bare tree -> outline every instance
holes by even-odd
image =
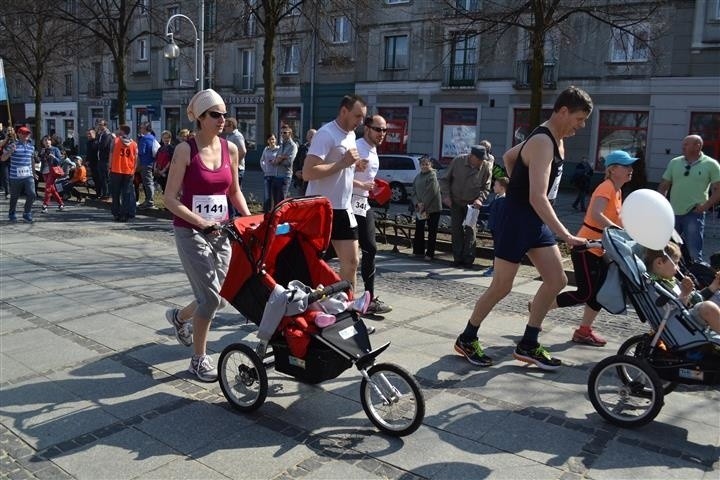
[[[371,4],[368,0],[326,0],[321,2],[314,0],[226,0],[224,8],[232,14],[224,16],[225,26],[220,21],[214,35],[217,40],[229,40],[240,34],[255,34],[246,27],[251,24],[257,28],[256,34],[263,38],[262,60],[264,93],[263,114],[263,131],[267,133],[272,131],[272,121],[275,103],[275,96],[278,41],[286,36],[295,36],[316,44],[317,48],[327,47],[332,43],[327,34],[332,35],[332,24],[327,12],[343,12],[347,17],[350,24],[357,25],[357,18],[354,13]],[[311,55],[307,51],[299,52],[301,59],[312,60]],[[333,62],[340,67],[342,57],[334,57]],[[230,24],[235,28],[227,28]]]
[[[148,2],[140,0],[74,0],[70,1],[59,2],[56,8],[46,10],[46,14],[73,26],[94,36],[96,42],[100,42],[106,47],[113,59],[118,88],[117,92],[119,123],[126,123],[125,108],[127,101],[127,63],[131,47],[138,39],[151,35],[160,35],[152,31],[153,13],[147,6]]]
[[[53,72],[64,64],[63,47],[70,39],[71,32],[59,22],[47,16],[48,5],[35,2],[26,5],[21,15],[17,12],[16,3],[8,0],[0,0],[0,37],[0,55],[9,69],[22,76],[34,91],[35,117],[33,131],[36,145],[39,144],[42,121],[42,111],[43,89],[49,82],[53,82]]]
[[[528,83],[531,91],[530,108],[530,125],[532,129],[541,122],[546,39],[555,32],[566,36],[570,42],[575,41],[572,30],[569,26],[573,18],[582,17],[592,20],[597,25],[609,26],[616,32],[621,32],[624,38],[632,37],[634,41],[652,50],[652,41],[662,34],[662,29],[657,27],[658,14],[664,6],[666,0],[628,0],[624,1],[602,0],[464,0],[442,0],[454,13],[454,26],[458,27],[457,18],[463,19],[462,25],[467,31],[477,35],[486,34],[500,38],[517,29],[527,33],[529,40],[529,48],[531,65]],[[657,28],[640,30],[635,28],[647,22],[653,22]],[[651,32],[655,37],[650,37],[646,32]]]

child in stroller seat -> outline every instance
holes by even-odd
[[[693,280],[689,277],[685,276],[679,284],[675,278],[681,256],[681,250],[677,244],[671,242],[662,250],[647,250],[645,256],[645,263],[652,280],[656,281],[666,289],[676,294],[681,301],[691,310],[691,317],[699,319],[717,335],[720,330],[720,305],[710,300],[720,288],[720,272],[718,272],[710,285],[700,291],[695,290]]]

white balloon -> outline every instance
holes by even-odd
[[[624,229],[638,243],[647,248],[655,250],[663,250],[668,243],[673,233],[675,217],[672,208],[668,200],[657,191],[648,189],[640,189],[631,193],[624,201],[621,210],[621,217]]]

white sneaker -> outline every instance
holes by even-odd
[[[206,355],[197,356],[193,355],[188,371],[198,377],[198,379],[204,382],[217,382],[218,372],[214,365],[210,356]]]
[[[193,343],[191,322],[183,322],[179,320],[179,310],[175,308],[166,310],[165,315],[166,320],[174,327],[176,338],[181,345],[189,346]]]

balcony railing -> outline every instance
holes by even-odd
[[[442,86],[448,88],[474,88],[477,78],[477,64],[473,63],[464,63],[462,64],[456,64],[445,66],[443,69],[443,79]]]
[[[255,88],[255,82],[254,75],[247,75],[239,73],[233,73],[233,86],[236,91],[245,92],[254,92]]]
[[[517,89],[526,89],[530,88],[530,78],[532,63],[530,60],[520,60],[516,62],[515,83],[514,87]],[[557,64],[554,62],[544,62],[542,83],[544,88],[555,88],[557,81]]]

